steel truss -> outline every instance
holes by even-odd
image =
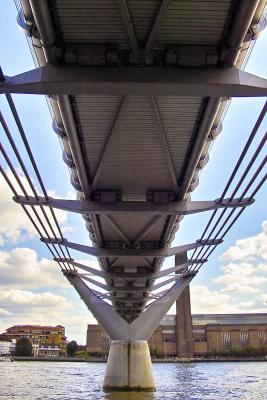
[[[161,2],[145,44],[142,49],[137,41],[126,0],[118,0],[119,9],[125,26],[132,52],[130,56],[137,66],[119,67],[66,67],[46,64],[56,64],[55,37],[52,20],[45,1],[30,1],[30,20],[34,18],[39,31],[35,41],[43,52],[42,67],[10,78],[1,74],[0,93],[6,93],[7,100],[37,178],[42,197],[35,187],[5,120],[1,114],[1,124],[30,189],[26,189],[21,176],[17,171],[6,149],[0,143],[0,151],[8,168],[0,166],[0,171],[14,195],[14,199],[23,209],[64,274],[112,339],[143,340],[148,338],[172,304],[179,296],[246,208],[253,203],[255,196],[266,180],[266,154],[260,161],[259,166],[255,166],[262,154],[266,140],[266,133],[245,168],[237,184],[233,183],[244,159],[259,130],[266,113],[265,105],[241,155],[220,198],[215,201],[196,202],[178,200],[184,195],[199,160],[199,146],[208,138],[222,97],[243,96],[267,96],[267,81],[233,67],[249,27],[255,6],[254,1],[243,1],[239,19],[243,29],[241,33],[234,29],[229,36],[230,51],[226,51],[221,60],[223,68],[182,68],[150,67],[146,65],[155,41],[162,20],[167,11],[170,1],[165,0]],[[167,163],[175,197],[169,201],[147,201],[137,204],[133,202],[96,200],[93,195],[106,158],[132,96],[149,96],[158,129],[157,133]],[[79,200],[63,200],[49,198],[10,93],[30,93],[51,95],[59,114],[64,117],[62,126],[56,121],[55,128],[62,139],[70,143],[72,158],[65,154],[69,164],[78,171],[78,179],[74,181],[80,194]],[[188,161],[182,184],[178,184],[169,148],[155,97],[164,95],[209,97],[207,107],[192,154]],[[117,94],[123,97],[101,156],[94,176],[85,168],[68,94],[97,94]],[[141,242],[147,233],[167,216],[167,236],[176,218],[184,215],[213,209],[212,215],[200,239],[192,244],[171,248],[167,247],[166,236],[157,244]],[[99,247],[90,247],[65,240],[54,212],[56,208],[82,214],[97,234]],[[129,239],[114,218],[117,214],[150,214],[152,218],[133,240]],[[112,247],[112,242],[107,246],[102,241],[98,221],[99,216],[103,216],[123,240],[122,244]],[[101,258],[101,271],[76,262],[69,253],[70,248]],[[141,265],[129,271],[119,263],[123,257],[140,257]],[[159,268],[164,258],[176,254],[174,267],[163,270]],[[167,285],[173,285],[159,293],[154,291]],[[92,279],[89,275],[104,279],[105,283]],[[91,288],[85,282],[100,288],[103,292]],[[119,305],[120,301],[130,303],[132,307]],[[250,171],[254,174],[247,184],[246,179]],[[120,297],[125,292],[129,294],[128,298]],[[24,23],[24,27],[29,33],[30,27]],[[165,277],[164,281],[155,283],[154,281]],[[194,250],[189,259],[187,253]]]

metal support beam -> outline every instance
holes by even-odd
[[[77,173],[81,187],[86,198],[90,196],[92,190],[91,185],[91,178],[90,171],[88,171],[88,167],[85,168],[84,160],[82,154],[77,127],[74,118],[73,113],[68,96],[57,96],[57,102],[59,110],[65,130],[70,145],[72,157],[76,168],[77,168]]]
[[[123,67],[119,68],[111,67],[67,67],[47,65],[12,77],[5,77],[5,81],[0,83],[0,93],[24,93],[49,95],[58,94],[64,94],[80,95],[84,94],[97,95],[163,96],[226,97],[257,97],[267,96],[267,80],[262,78],[234,68],[216,68],[212,69],[200,68],[178,68],[168,69],[161,67]]]
[[[183,253],[201,246],[208,245],[217,245],[221,243],[221,240],[204,240],[198,241],[194,243],[189,244],[175,247],[171,248],[149,249],[138,249],[134,248],[120,249],[113,249],[99,248],[78,244],[71,242],[67,241],[67,239],[61,239],[41,238],[41,241],[45,243],[57,244],[61,244],[69,248],[97,257],[101,257],[105,258],[112,257],[169,257],[181,253]]]
[[[171,268],[156,272],[151,272],[141,273],[143,272],[129,273],[125,272],[119,273],[111,271],[103,271],[97,270],[88,266],[77,262],[72,259],[58,258],[54,258],[54,261],[59,262],[64,262],[72,265],[78,268],[90,273],[93,275],[101,277],[105,279],[129,279],[136,280],[153,279],[157,279],[168,275],[175,272],[182,272],[189,266],[195,264],[202,264],[208,261],[206,259],[193,259],[186,263],[177,265]]]
[[[161,23],[163,20],[167,12],[169,6],[171,2],[171,0],[162,0],[157,14],[147,40],[145,47],[145,54],[149,53],[152,48],[159,30]]]
[[[102,278],[106,279],[110,278],[108,277],[110,276],[103,271],[93,268],[86,265],[75,262],[73,259],[58,258],[54,258],[54,261],[59,262],[64,262],[73,265],[73,266],[81,269],[92,274],[93,275],[98,276]]]
[[[95,295],[101,299],[107,299],[112,301],[113,299],[113,298],[110,294],[110,292],[103,293],[98,291],[95,289],[90,289]]]
[[[105,290],[110,291],[110,287],[109,286],[102,283],[94,280],[83,274],[77,273],[77,277],[78,276],[84,280],[85,280],[91,283],[96,286],[100,287],[100,288]]]
[[[108,155],[115,138],[118,133],[120,125],[123,119],[128,108],[129,103],[130,101],[130,97],[128,96],[124,96],[117,113],[110,132],[101,154],[99,162],[93,179],[92,185],[95,186],[103,169],[107,155]]]
[[[116,292],[122,293],[120,292],[129,293],[144,293],[152,290],[151,287],[146,287],[124,286],[111,286],[109,290],[113,290],[111,291]]]
[[[178,200],[184,199],[184,196],[188,189],[190,184],[201,155],[205,144],[209,135],[221,105],[221,98],[212,97],[208,99],[208,103],[203,117],[200,124],[196,137],[192,145],[192,149],[189,153],[187,159],[184,163],[184,166],[180,184]]]
[[[139,48],[135,33],[135,32],[131,16],[130,15],[126,2],[126,0],[117,0],[124,26],[130,43],[135,57],[138,57]]]
[[[179,281],[174,284],[164,295],[154,302],[140,315],[130,324],[130,336],[131,340],[147,340],[152,334],[156,328],[159,324],[161,320],[170,308],[174,301],[178,298],[185,288],[189,283],[193,277],[191,276],[184,276],[186,277],[181,277]]]
[[[69,281],[74,287],[79,294],[81,298],[98,321],[108,334],[112,340],[128,340],[129,336],[129,324],[122,318],[119,315],[112,306],[111,306],[94,294],[76,273],[64,272],[65,275]]]
[[[177,178],[174,165],[169,148],[167,141],[165,132],[158,107],[156,99],[153,97],[151,99],[152,111],[158,127],[158,133],[159,139],[161,143],[161,147],[163,151],[165,157],[164,158],[166,161],[170,176],[173,186],[175,192],[177,192],[178,188]]]
[[[171,273],[182,273],[188,266],[193,265],[192,259],[191,261],[183,264],[174,265],[176,266],[163,270],[162,270],[153,274],[153,278],[155,278],[155,279],[169,275]],[[195,261],[196,264],[201,264],[201,265],[208,261],[206,260],[208,259],[200,259]]]
[[[152,286],[151,285],[150,291],[152,291],[160,289],[160,288],[165,286],[169,284],[175,282],[173,281],[177,281],[181,279],[181,275],[178,274],[166,280]]]
[[[153,217],[151,221],[149,221],[147,225],[142,229],[134,240],[133,242],[133,246],[134,246],[140,242],[154,227],[162,218],[163,217],[158,215],[154,217]]]
[[[245,207],[253,203],[253,199],[248,198],[228,200],[228,199],[209,201],[177,201],[166,204],[158,204],[150,202],[127,202],[105,203],[87,200],[69,200],[49,198],[48,200],[41,196],[37,199],[34,197],[13,196],[15,202],[25,205],[37,206],[39,205],[52,207],[66,211],[84,214],[84,213],[112,215],[113,214],[124,214],[126,215],[140,213],[148,215],[185,215],[208,211],[226,207],[232,208],[239,207]]]
[[[129,239],[125,233],[123,231],[118,224],[117,225],[109,215],[105,215],[105,217],[110,224],[113,228],[120,236],[128,245],[131,245],[131,243]]]

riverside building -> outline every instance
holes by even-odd
[[[6,356],[11,354],[15,349],[15,341],[8,337],[8,336],[0,334],[0,356]]]
[[[165,356],[178,356],[182,357],[203,356],[216,352],[225,351],[231,349],[241,349],[247,347],[251,347],[258,348],[262,346],[267,346],[267,313],[261,314],[192,314],[192,338],[187,339],[187,344],[182,337],[179,343],[179,326],[176,315],[166,315],[149,340],[150,353]],[[100,325],[94,325],[90,324],[87,330],[87,351],[92,352],[100,352],[107,353],[109,349],[109,340],[108,336],[103,330]],[[181,351],[186,345],[189,350],[189,352]]]
[[[267,345],[267,313],[227,314],[195,314],[191,315],[189,289],[188,287],[176,302],[176,315],[165,315],[161,322],[148,341],[151,354],[155,354],[161,356],[196,357],[229,350],[234,349],[238,350],[249,347],[259,348]],[[100,325],[95,325],[89,324],[87,331],[87,344],[86,349],[90,352],[99,352],[108,353],[110,341],[109,338]]]
[[[11,339],[16,340],[22,337],[26,337],[32,342],[33,350],[33,355],[36,357],[57,357],[60,355],[66,355],[66,342],[65,329],[62,325],[52,326],[28,325],[16,325],[6,329],[5,333],[2,334],[2,337],[8,337]]]

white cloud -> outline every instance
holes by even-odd
[[[70,304],[66,297],[50,292],[45,292],[37,293],[27,290],[13,289],[9,289],[0,292],[0,301],[4,310],[7,306],[10,311],[16,312],[20,311],[38,309],[48,308],[53,307],[53,309],[63,310],[69,308]]]
[[[225,286],[223,288],[221,291],[225,292],[246,293],[256,293],[260,291],[262,285],[267,282],[267,277],[257,275],[257,267],[250,263],[241,262],[239,263],[234,263],[232,262],[224,266],[219,269],[224,273],[213,280],[215,282]]]
[[[191,291],[192,313],[216,313],[223,312],[227,309],[231,309],[231,296],[227,294],[221,293],[219,291],[211,290],[207,287],[203,285],[200,285],[191,287]]]
[[[55,325],[60,324],[66,327],[66,331],[69,339],[77,339],[81,344],[85,344],[87,322],[95,322],[92,316],[84,304],[64,276],[55,262],[44,258],[39,259],[35,250],[28,248],[16,248],[11,251],[0,251],[0,332],[15,324],[26,324]],[[91,262],[87,260],[77,260],[78,262],[99,268],[98,263],[94,260]],[[73,297],[70,301],[70,293]]]
[[[48,291],[37,293],[29,290],[11,289],[0,292],[0,302],[1,306],[0,313],[0,332],[4,332],[9,327],[13,325],[33,324],[40,325],[55,325],[60,324],[66,327],[66,333],[69,340],[75,339],[84,344],[86,340],[86,331],[87,323],[93,322],[92,316],[80,300],[77,305],[75,301],[71,302],[66,296],[61,295]]]
[[[241,301],[240,296],[235,296],[231,294],[227,294],[217,290],[212,290],[204,285],[191,286],[191,297],[192,313],[231,313],[254,312],[266,312],[266,305],[267,295],[260,295],[254,300],[248,301]]]
[[[16,248],[11,251],[0,251],[0,273],[1,275],[0,286],[5,286],[5,288],[29,288],[29,289],[45,287],[68,287],[69,285],[66,279],[63,275],[58,265],[53,261],[45,258],[39,259],[35,250],[28,248]]]
[[[223,261],[253,261],[259,258],[264,259],[262,260],[267,260],[267,221],[264,221],[262,224],[263,231],[257,235],[242,239],[236,241],[235,245],[230,247],[220,258]]]
[[[259,293],[264,289],[263,285],[267,283],[267,278],[266,274],[267,270],[267,265],[265,261],[267,260],[267,221],[262,222],[262,232],[254,236],[235,241],[237,242],[227,250],[220,258],[221,261],[229,261],[229,263],[221,267],[220,270],[222,274],[212,280],[221,285],[222,285],[221,292],[230,292],[244,294]]]
[[[0,316],[7,316],[12,314],[8,311],[2,308],[0,308]]]
[[[260,271],[267,272],[267,263],[260,263],[257,265],[257,269]]]
[[[12,200],[13,194],[1,174],[0,176],[0,191],[1,195],[0,200],[0,246],[2,246],[6,243],[16,244],[38,235],[35,229],[20,206]],[[67,212],[59,210],[54,210],[59,223],[64,233],[72,229],[67,225]],[[6,171],[7,175],[19,194],[23,194],[22,193],[10,171]],[[21,176],[18,170],[18,173],[28,193],[31,193],[31,191],[25,177]],[[39,207],[36,208],[37,213],[41,216],[46,228],[49,229],[47,223],[46,223]],[[30,208],[28,206],[28,211],[35,220],[36,218]],[[48,215],[52,222],[52,217],[49,210],[46,209]],[[53,192],[49,193],[49,195],[53,194],[55,197],[59,197]],[[57,232],[54,222],[52,225],[56,232]]]
[[[81,343],[85,343],[86,331],[86,324],[93,318],[81,300],[77,297],[77,302],[68,300],[70,292],[75,299],[75,292],[60,270],[58,265],[54,261],[38,257],[36,251],[27,247],[18,247],[8,251],[3,249],[0,254],[0,332],[12,325],[17,324],[64,325],[67,329],[67,334],[71,340],[79,338]],[[19,244],[38,235],[22,208],[12,200],[13,194],[0,174],[0,246],[7,244]],[[73,231],[72,227],[68,226],[68,213],[64,211],[54,210],[63,233]],[[11,173],[7,170],[7,175],[17,190],[18,194],[22,194]],[[31,193],[26,181],[18,171],[28,193]],[[61,198],[55,191],[48,191],[49,196]],[[65,198],[74,198],[74,191],[66,194]],[[37,214],[41,215],[40,207],[36,207]],[[50,210],[46,208],[45,209],[50,217]],[[47,227],[44,217],[42,217],[43,223]],[[29,213],[33,215],[32,210],[28,207]],[[98,266],[94,262],[94,267]],[[55,224],[53,224],[56,233]]]
[[[28,290],[12,289],[8,289],[0,292],[0,303],[3,311],[1,315],[2,317],[2,324],[5,329],[10,326],[16,324],[59,324],[63,319],[66,323],[68,319],[71,319],[69,315],[73,307],[67,297],[47,291],[38,293]]]

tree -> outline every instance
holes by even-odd
[[[72,357],[76,354],[78,347],[78,346],[77,342],[73,340],[74,341],[69,342],[67,345],[67,352],[68,356]]]
[[[32,356],[32,344],[30,340],[24,337],[22,337],[18,339],[17,338],[16,345],[15,355],[20,356]]]

